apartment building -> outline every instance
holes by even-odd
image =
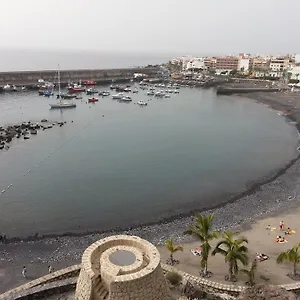
[[[218,70],[238,70],[239,62],[239,57],[235,56],[223,56],[221,57],[217,57],[216,60],[216,67],[214,67]]]

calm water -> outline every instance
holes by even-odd
[[[42,132],[28,140],[16,140],[9,151],[0,151],[0,191],[12,183],[14,185],[0,196],[0,232],[13,236],[41,233],[59,233],[68,231],[102,229],[158,220],[163,217],[189,211],[195,207],[202,208],[211,206],[227,200],[229,194],[241,191],[249,181],[257,180],[284,164],[295,155],[297,140],[297,130],[275,112],[263,106],[246,99],[235,97],[216,97],[214,91],[181,88],[180,93],[168,99],[152,99],[147,107],[139,107],[134,101],[148,99],[144,91],[133,95],[133,103],[125,104],[109,98],[100,99],[94,106],[77,99],[78,108],[62,111],[49,109],[49,103],[56,100],[39,97],[36,93],[0,94],[0,124],[42,119],[74,121],[61,128],[58,127]]]

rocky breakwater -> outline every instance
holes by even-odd
[[[66,122],[55,122],[51,123],[46,119],[42,119],[41,124],[37,123],[34,123],[30,121],[21,123],[21,124],[10,125],[6,127],[4,127],[0,126],[0,150],[7,150],[10,148],[10,144],[13,140],[14,139],[18,139],[22,138],[25,140],[30,139],[30,136],[35,135],[37,135],[39,130],[44,130],[49,129],[54,127],[52,126],[58,126],[62,127]]]

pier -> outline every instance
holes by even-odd
[[[140,73],[148,75],[150,77],[156,77],[159,71],[159,67],[143,67],[139,68],[117,69],[97,69],[91,70],[87,69],[75,70],[60,70],[61,83],[64,84],[68,83],[69,81],[76,82],[88,80],[92,80],[98,83],[109,83],[113,80],[119,80],[119,81],[132,79],[135,73]],[[40,71],[24,71],[4,72],[0,72],[0,88],[7,84],[28,86],[37,84],[39,79],[44,79],[42,80],[53,82],[57,81],[57,70],[44,70]]]

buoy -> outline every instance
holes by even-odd
[[[1,193],[4,193],[5,192],[5,188],[4,191],[3,189]]]

